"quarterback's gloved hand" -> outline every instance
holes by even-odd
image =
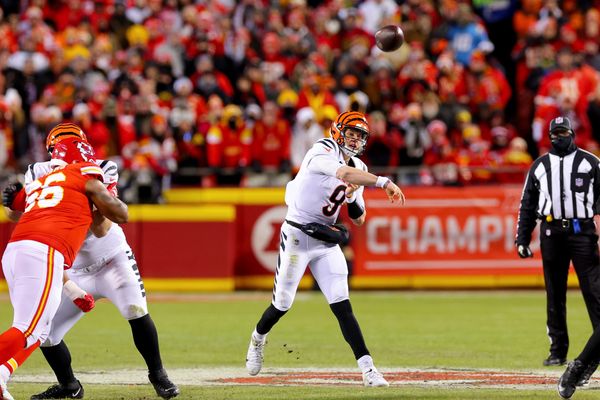
[[[73,300],[73,303],[80,309],[84,312],[88,312],[92,310],[95,306],[95,301],[92,295],[88,293],[87,292],[83,298],[77,298]]]
[[[517,245],[517,251],[520,258],[526,258],[533,257],[533,253],[528,245]]]
[[[6,207],[11,208],[12,205],[15,198],[17,194],[23,187],[22,183],[17,182],[7,186],[2,192],[2,204]]]

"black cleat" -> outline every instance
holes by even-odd
[[[598,361],[589,364],[583,373],[581,377],[577,383],[576,386],[580,387],[589,385],[589,380],[590,382],[591,377],[598,367],[599,363]]]
[[[181,393],[178,388],[174,383],[170,381],[165,370],[161,369],[155,373],[149,373],[148,377],[155,389],[157,394],[164,399],[169,399],[177,396]]]
[[[566,364],[566,357],[559,357],[551,354],[551,355],[547,356],[549,357],[543,361],[543,365],[546,366],[560,366]]]
[[[58,384],[51,386],[45,391],[41,393],[33,395],[29,398],[32,400],[49,399],[82,399],[84,396],[84,390],[82,386],[78,380],[77,380],[73,387],[64,386],[60,384]]]
[[[570,399],[574,393],[576,389],[576,384],[581,378],[586,369],[586,367],[581,361],[577,359],[569,363],[566,370],[560,378],[557,386],[558,394],[564,399]]]

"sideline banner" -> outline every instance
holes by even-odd
[[[392,204],[378,192],[366,191],[367,220],[364,226],[353,229],[353,248],[355,252],[355,276],[455,275],[541,275],[538,241],[534,240],[531,247],[537,258],[522,260],[516,254],[514,243],[521,188],[514,186],[498,187],[442,188],[406,188],[407,200],[405,207]]]
[[[230,205],[131,205],[129,209],[129,222],[122,225],[129,244],[134,252],[141,275],[148,290],[179,291],[226,291],[233,290],[235,286],[234,269],[236,242],[236,208]],[[10,237],[13,226],[4,216],[0,221],[0,251],[3,251]]]

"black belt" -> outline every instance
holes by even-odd
[[[565,229],[567,229],[573,226],[573,222],[574,220],[578,220],[580,224],[591,223],[593,223],[593,218],[578,218],[574,219],[554,219],[550,221],[546,221],[548,224],[561,227]]]
[[[285,219],[285,222],[290,225],[298,229],[302,230],[304,226],[304,225],[297,223],[296,222]]]

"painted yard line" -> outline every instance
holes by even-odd
[[[266,368],[263,373],[255,377],[248,376],[244,368],[218,367],[206,367],[202,368],[185,368],[169,369],[169,375],[178,385],[227,386],[236,385],[297,386],[346,386],[361,385],[361,374],[354,368]],[[541,371],[531,372],[515,371],[448,369],[382,368],[381,370],[388,379],[392,386],[405,386],[410,385],[426,387],[452,388],[493,388],[532,389],[553,389],[561,371]],[[146,371],[140,369],[126,370],[76,372],[83,384],[148,384]],[[47,383],[56,382],[53,374],[22,374],[18,372],[11,380],[11,384],[22,382]],[[600,388],[598,381],[589,386],[593,389]]]

